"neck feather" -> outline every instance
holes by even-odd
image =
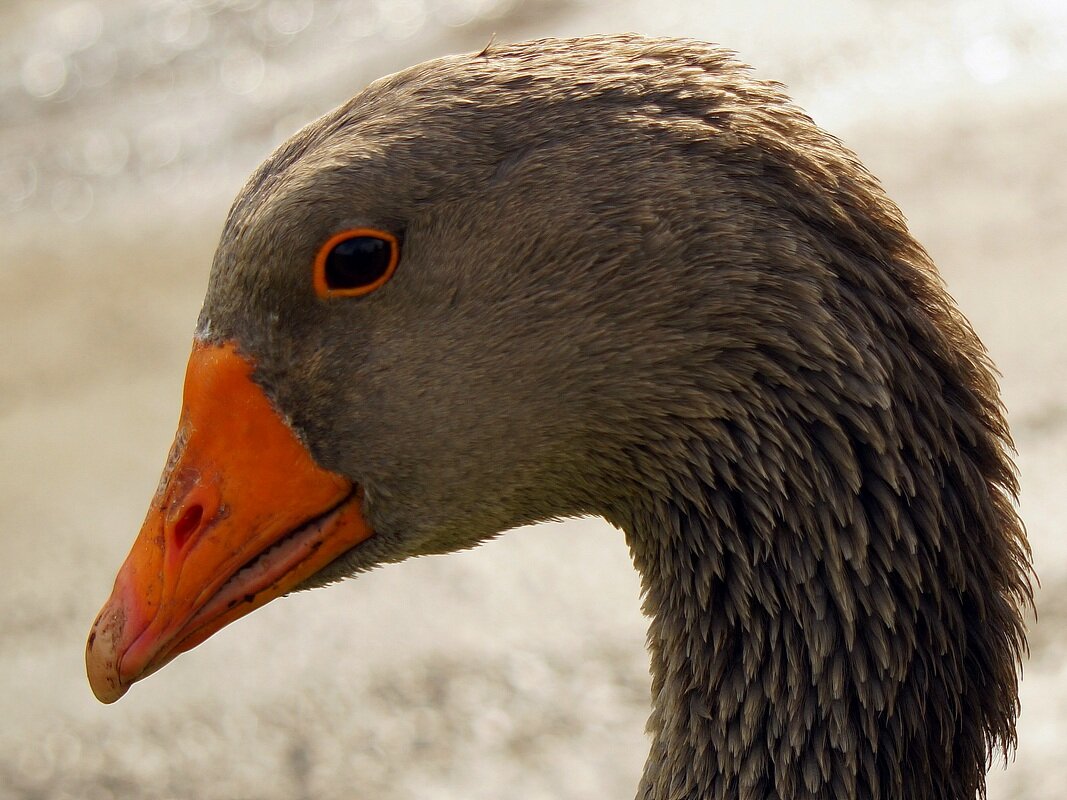
[[[671,474],[614,520],[624,528],[644,586],[653,674],[652,748],[639,796],[645,800],[733,798],[896,798],[912,800],[970,800],[984,793],[985,772],[994,749],[1013,747],[1017,697],[1017,663],[1025,646],[1021,610],[1029,602],[1028,555],[1021,527],[1009,499],[1015,484],[998,434],[983,423],[979,397],[964,392],[948,404],[939,392],[895,392],[896,402],[843,403],[834,411],[789,416],[765,395],[745,425],[722,422],[692,438],[646,445],[634,463],[667,466]]]
[[[1025,647],[1023,613],[1032,603],[1028,546],[1013,504],[1017,490],[1010,440],[992,367],[981,343],[948,296],[925,252],[911,237],[899,212],[854,158],[784,106],[745,130],[764,136],[758,178],[745,173],[748,155],[716,154],[733,194],[708,207],[732,209],[730,219],[708,218],[718,238],[707,259],[727,258],[701,273],[715,278],[703,303],[678,298],[692,347],[685,371],[653,382],[662,392],[629,427],[641,435],[612,458],[627,495],[604,515],[624,530],[644,586],[653,674],[652,747],[639,797],[648,800],[806,799],[971,800],[985,793],[985,771],[994,752],[1014,747],[1019,662]],[[783,141],[817,140],[819,147],[784,147],[765,128],[779,124]]]

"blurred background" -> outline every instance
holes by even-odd
[[[991,799],[1059,800],[1067,783],[1067,646],[1067,321],[1067,4],[1061,0],[824,0],[799,4],[788,0],[81,0],[70,2],[9,1],[0,10],[0,799],[219,798],[631,798],[646,754],[648,679],[638,582],[620,534],[596,519],[522,529],[473,552],[412,562],[270,605],[184,656],[110,708],[95,702],[84,679],[83,639],[141,522],[173,434],[190,337],[225,212],[249,171],[280,141],[381,75],[440,54],[481,49],[487,41],[619,31],[690,36],[726,44],[765,77],[782,80],[798,103],[857,152],[898,202],[999,365],[1022,470],[1023,507],[1042,583],[1025,674],[1017,759],[991,771]]]

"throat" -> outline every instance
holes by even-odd
[[[657,540],[640,531],[630,538],[644,580],[646,613],[651,616],[649,636],[653,678],[650,731],[654,737],[640,796],[649,800],[665,798],[758,798],[857,797],[861,738],[873,733],[860,722],[859,685],[845,686],[854,679],[845,640],[820,570],[810,559],[786,570],[769,537],[723,536],[717,525],[686,504],[666,504],[636,527],[672,532]],[[744,526],[745,511],[733,500],[729,513]]]
[[[894,489],[859,458],[852,487],[838,486],[834,496],[811,497],[769,466],[734,472],[729,482],[689,475],[667,494],[636,503],[615,521],[625,530],[635,563],[642,575],[652,666],[651,749],[638,797],[645,800],[909,798],[971,800],[983,792],[987,761],[994,748],[1011,745],[1017,701],[1015,668],[1022,636],[1015,586],[997,572],[1017,568],[994,526],[977,526],[977,540],[993,537],[988,553],[968,552],[940,506],[969,501],[931,480],[932,494]],[[810,485],[834,486],[815,475]],[[963,509],[973,526],[974,510]]]

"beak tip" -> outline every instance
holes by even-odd
[[[124,695],[129,687],[121,681],[118,666],[120,654],[117,645],[121,638],[125,620],[121,610],[109,610],[105,608],[92,627],[87,643],[85,656],[87,674],[90,686],[97,699],[104,704],[114,703]]]
[[[90,675],[90,686],[97,700],[103,704],[110,705],[117,701],[125,694],[129,688],[111,680],[94,680]]]

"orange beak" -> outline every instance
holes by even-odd
[[[232,342],[217,346],[196,342],[189,361],[180,426],[160,483],[140,533],[116,579],[112,595],[94,622],[86,648],[87,673],[94,693],[105,704],[119,699],[132,684],[198,644],[229,623],[289,591],[373,533],[361,515],[361,490],[346,478],[321,468],[252,379],[252,364],[238,354]]]

